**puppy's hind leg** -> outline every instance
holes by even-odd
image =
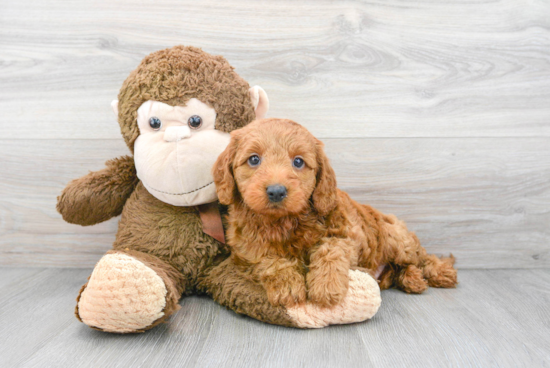
[[[419,294],[423,292],[428,288],[428,282],[424,279],[422,270],[414,265],[409,265],[402,268],[395,274],[394,283],[396,287],[408,293]]]
[[[442,258],[427,253],[424,247],[422,247],[416,235],[408,230],[404,222],[399,220],[392,215],[386,215],[384,218],[386,230],[386,244],[388,251],[392,256],[392,263],[399,268],[394,276],[394,283],[397,288],[409,293],[421,293],[429,286],[433,287],[448,288],[455,287],[457,283],[457,272],[453,265],[455,261],[454,257]]]
[[[440,258],[432,254],[427,254],[422,265],[423,273],[423,277],[428,281],[428,285],[432,287],[445,288],[454,288],[458,282],[457,279],[457,271],[453,266],[455,262],[455,258],[452,254],[448,257],[444,257]]]
[[[413,232],[409,232],[404,222],[391,215],[385,215],[383,219],[385,223],[385,232],[386,252],[388,256],[393,273],[392,277],[394,286],[408,293],[420,294],[428,288],[428,283],[425,279],[423,270],[424,260],[427,255],[426,251],[420,244],[419,240]]]

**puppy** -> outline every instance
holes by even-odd
[[[227,240],[234,262],[265,288],[269,301],[274,305],[292,306],[309,300],[323,307],[335,306],[344,298],[348,289],[348,273],[350,268],[363,270],[378,278],[381,289],[396,287],[408,293],[421,293],[429,287],[456,287],[457,273],[453,266],[455,257],[441,258],[428,254],[420,244],[414,233],[408,231],[405,224],[392,215],[385,215],[369,206],[357,203],[337,188],[336,177],[324,152],[322,142],[312,136],[304,127],[290,120],[278,119],[262,119],[231,133],[231,141],[214,165],[213,174],[220,202],[229,206]]]

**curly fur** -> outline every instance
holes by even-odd
[[[334,306],[344,298],[348,289],[348,272],[350,268],[365,268],[373,274],[381,266],[387,265],[386,271],[381,276],[379,285],[383,288],[396,287],[409,293],[421,293],[428,287],[454,287],[458,281],[454,267],[454,257],[442,258],[427,254],[414,233],[409,232],[405,224],[392,215],[385,215],[369,206],[356,203],[344,192],[337,189],[336,177],[323,150],[323,144],[297,123],[281,119],[262,119],[232,133],[231,143],[218,159],[213,171],[220,201],[229,205],[227,240],[235,263],[266,288],[269,301],[274,305],[292,306],[308,299],[321,306]],[[287,197],[281,202],[273,203],[268,200],[266,188],[274,183],[287,187]],[[246,161],[254,154],[261,157],[261,164],[252,168]],[[306,164],[300,169],[293,167],[292,162],[295,156],[301,156]]]

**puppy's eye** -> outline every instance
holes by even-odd
[[[301,169],[304,165],[305,163],[303,159],[299,156],[298,156],[293,159],[293,166],[296,168]]]
[[[154,129],[154,130],[158,130],[160,129],[162,125],[161,120],[157,117],[152,117],[149,119],[149,123],[150,127]]]
[[[188,124],[191,129],[198,129],[202,124],[202,119],[201,117],[197,115],[192,115],[188,120]]]
[[[248,162],[249,166],[254,167],[259,166],[259,165],[261,161],[258,155],[253,155],[249,157]]]

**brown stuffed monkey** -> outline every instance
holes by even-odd
[[[121,215],[113,249],[100,259],[88,281],[81,289],[75,312],[78,319],[90,327],[100,330],[119,333],[142,332],[164,321],[180,307],[178,303],[182,295],[208,294],[221,304],[235,311],[269,323],[297,327],[322,327],[330,324],[362,321],[374,316],[380,304],[379,288],[371,275],[358,271],[351,271],[350,293],[341,305],[328,311],[309,304],[288,309],[271,306],[263,288],[240,274],[230,261],[224,241],[223,226],[218,205],[211,169],[216,159],[229,143],[229,132],[244,126],[256,118],[264,118],[268,108],[267,94],[259,87],[250,87],[233,69],[223,57],[210,55],[195,47],[177,46],[148,55],[125,81],[113,106],[125,141],[133,155],[107,161],[106,168],[72,181],[58,198],[57,208],[67,222],[86,226],[96,224]]]

